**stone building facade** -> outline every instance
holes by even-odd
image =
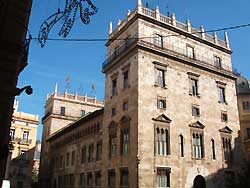
[[[143,6],[140,0],[134,12],[128,11],[126,18],[119,22],[113,31],[111,22],[109,32],[109,40],[106,45],[108,49],[108,58],[103,64],[103,71],[106,75],[105,86],[105,103],[103,111],[97,111],[58,131],[47,139],[48,145],[51,150],[48,154],[50,166],[50,187],[136,187],[145,188],[158,187],[189,188],[194,187],[221,188],[225,187],[225,176],[233,176],[234,170],[237,165],[239,152],[238,132],[240,127],[238,113],[235,82],[237,77],[233,74],[228,36],[225,32],[225,40],[218,39],[216,33],[210,35],[204,32],[203,26],[198,30],[192,27],[190,21],[184,24],[176,20],[174,14],[167,16],[161,14],[159,8],[152,10]],[[98,152],[100,146],[102,155],[100,160]],[[96,123],[100,122],[100,128],[96,128]]]
[[[43,128],[42,140],[41,155],[39,174],[39,183],[41,187],[46,187],[49,182],[50,177],[47,172],[49,167],[49,155],[50,149],[47,143],[47,138],[51,135],[55,134],[61,129],[82,117],[94,111],[103,107],[103,101],[98,100],[94,97],[88,97],[87,95],[83,96],[76,94],[78,93],[72,94],[65,92],[60,94],[57,90],[57,83],[55,89],[53,93],[47,97],[45,108],[45,116],[42,118]]]
[[[244,154],[245,159],[246,159],[250,160],[250,81],[249,81],[245,78],[243,76],[239,75],[239,76],[237,79],[237,95],[238,105],[240,124],[241,136],[243,144],[243,149],[245,156]]]
[[[30,114],[22,112],[17,112],[17,105],[15,105],[15,110],[13,114],[13,118],[10,131],[10,140],[11,148],[7,164],[5,176],[5,180],[10,180],[11,188],[27,188],[31,186],[34,154],[36,143],[37,128],[39,122],[38,115]],[[18,104],[16,100],[14,104]]]

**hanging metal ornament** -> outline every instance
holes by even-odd
[[[81,22],[82,21],[84,24],[88,24],[90,21],[90,16],[91,16],[97,13],[98,9],[94,6],[91,0],[66,0],[66,2],[64,10],[62,12],[60,9],[45,20],[40,27],[38,38],[41,47],[45,47],[44,46],[48,37],[49,33],[52,28],[59,20],[63,20],[63,24],[58,34],[63,37],[66,38],[70,32],[74,24],[78,10],[79,8]],[[84,8],[84,4],[86,4],[87,2],[87,6],[88,7]]]

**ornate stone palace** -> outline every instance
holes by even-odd
[[[78,101],[76,96],[72,96],[69,100],[66,94],[58,99],[54,93],[46,102],[46,111],[43,120],[44,127],[42,153],[42,166],[40,179],[42,187],[50,187],[57,188],[62,187],[147,188],[192,188],[225,188],[225,178],[234,176],[234,170],[237,165],[240,153],[238,132],[240,127],[239,122],[235,81],[236,77],[233,72],[229,42],[226,32],[224,40],[219,39],[215,33],[211,35],[204,32],[204,28],[196,29],[192,27],[190,21],[183,23],[177,21],[174,14],[167,16],[161,14],[158,7],[154,10],[144,7],[139,0],[135,11],[128,11],[125,19],[118,22],[117,26],[113,31],[111,22],[109,30],[109,39],[106,45],[108,49],[108,58],[103,64],[102,70],[105,75],[105,99],[104,108],[95,101],[91,105],[95,108],[102,108],[78,119],[74,118],[80,116],[80,109],[86,105]]]

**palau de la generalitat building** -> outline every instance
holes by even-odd
[[[72,111],[76,110],[80,113],[77,96],[75,102],[71,107],[61,108],[61,115],[50,113],[45,115],[44,121],[43,141],[42,152],[46,150],[46,156],[42,156],[42,162],[40,172],[46,168],[46,176],[40,176],[40,183],[45,187],[71,187],[138,188],[199,188],[225,188],[226,178],[234,176],[241,152],[238,132],[240,128],[237,104],[236,85],[236,80],[231,61],[231,50],[226,32],[224,40],[219,39],[215,33],[211,35],[204,32],[204,28],[196,29],[192,27],[190,21],[183,23],[176,20],[174,13],[168,16],[161,14],[158,7],[154,10],[144,7],[140,0],[138,0],[138,4],[134,11],[128,11],[126,18],[119,22],[114,30],[110,24],[107,46],[108,50],[108,58],[103,64],[102,70],[105,75],[105,98],[104,107],[75,120],[63,125],[53,133],[49,132],[58,126],[57,120],[66,118]],[[46,108],[54,102],[46,100]]]

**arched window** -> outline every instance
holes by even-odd
[[[157,127],[155,130],[155,154],[158,155],[169,155],[169,134],[167,129],[163,129],[163,128],[161,129]]]
[[[192,136],[192,157],[196,159],[200,159],[204,157],[203,141],[203,133],[193,133]]]

